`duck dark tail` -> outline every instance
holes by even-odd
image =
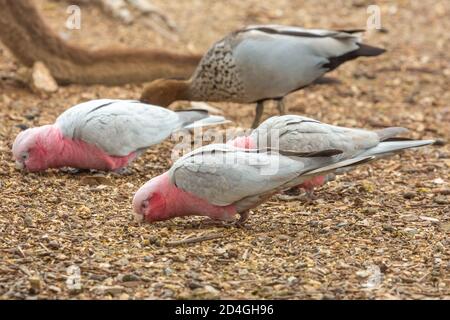
[[[355,51],[354,51],[357,55],[358,56],[376,56],[380,55],[385,52],[386,52],[386,50],[381,48],[375,47],[368,45],[360,43],[359,44],[359,49],[358,49]]]
[[[329,62],[323,66],[329,69],[328,72],[333,70],[345,62],[364,56],[371,57],[380,55],[386,51],[385,49],[379,48],[364,44],[358,43],[359,48],[358,49],[337,57],[328,58]]]

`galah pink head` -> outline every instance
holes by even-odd
[[[170,183],[167,174],[163,174],[150,180],[141,187],[136,193],[133,199],[133,208],[135,215],[136,221],[150,221],[148,222],[166,220],[172,217],[169,211],[168,213],[166,203],[166,196],[170,194]]]
[[[62,145],[62,136],[58,128],[57,128],[52,125],[46,125],[41,127],[31,128],[21,132],[16,138],[12,148],[13,156],[16,162],[16,167],[20,169],[26,169],[33,172],[43,170],[49,167],[48,163],[49,163],[56,153],[58,154]]]
[[[176,217],[195,215],[208,216],[214,219],[226,220],[228,221],[234,219],[236,212],[234,205],[222,206],[213,205],[207,201],[180,189],[170,181],[169,173],[167,172],[152,179],[142,186],[136,193],[133,199],[133,208],[135,219],[139,222],[145,221],[150,222],[166,220]]]

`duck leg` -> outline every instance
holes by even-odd
[[[285,115],[286,113],[286,107],[284,102],[284,98],[282,97],[283,98],[276,99],[277,104],[277,108],[279,112],[280,115]]]
[[[252,127],[253,129],[257,128],[260,122],[264,109],[264,100],[260,100],[262,101],[258,101],[256,107],[256,112],[253,124],[252,123]]]

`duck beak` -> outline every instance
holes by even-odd
[[[19,161],[15,161],[15,165],[16,169],[21,170],[23,170],[25,167],[24,163]]]

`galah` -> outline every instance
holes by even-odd
[[[417,147],[429,144],[431,141],[414,141],[406,138],[402,139],[397,136],[408,131],[405,127],[392,127],[373,131],[329,125],[307,117],[296,115],[273,116],[265,121],[248,136],[235,138],[227,143],[237,147],[250,149],[271,148],[278,148],[300,153],[313,152],[314,150],[333,149],[343,151],[333,157],[337,160],[348,159],[354,157],[369,155],[379,157],[393,154],[407,148]],[[312,196],[314,188],[334,179],[335,173],[339,173],[344,170],[336,170],[338,172],[315,176],[296,187],[306,190],[308,196]]]
[[[120,100],[102,99],[85,102],[71,107],[59,116],[54,124],[28,129],[20,133],[13,142],[12,152],[18,168],[34,172],[51,168],[70,167],[82,169],[117,170],[124,168],[141,153],[146,149],[165,140],[174,132],[178,130],[228,122],[223,117],[211,116],[206,112],[201,110],[173,111],[160,107],[129,100]]]
[[[297,152],[292,150],[272,149],[264,150],[239,148],[229,144],[213,144],[196,149],[176,161],[169,171],[149,181],[138,190],[133,199],[133,209],[138,220],[152,221],[165,220],[175,217],[194,215],[208,216],[214,219],[232,220],[236,213],[240,214],[240,224],[247,219],[250,209],[257,206],[276,193],[299,185],[317,176],[324,176],[330,173],[367,162],[405,148],[417,147],[434,143],[430,140],[418,141],[393,141],[379,142],[372,147],[362,150],[358,155],[352,154],[350,144],[365,144],[355,137],[340,143],[338,138],[333,142],[324,142],[325,147],[313,143],[310,148],[305,147],[306,152]]]

